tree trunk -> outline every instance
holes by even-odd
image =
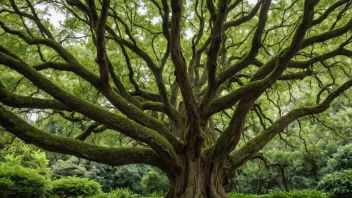
[[[181,169],[177,171],[170,172],[168,175],[170,183],[170,188],[168,194],[165,196],[168,198],[225,198],[227,197],[224,189],[222,185],[221,169],[220,166],[215,166],[208,162],[199,158],[194,160],[190,158],[181,160],[182,164]]]

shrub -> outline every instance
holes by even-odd
[[[349,170],[343,170],[339,172],[334,173],[325,175],[321,181],[319,183],[318,189],[324,190],[324,191],[332,193],[332,197],[335,198],[348,198],[352,197],[352,169],[347,169]]]
[[[114,167],[102,164],[96,163],[92,163],[91,167],[86,167],[88,172],[88,178],[97,181],[101,186],[103,192],[110,192],[117,188],[121,189],[126,188],[135,193],[144,194],[144,190],[141,184],[142,177],[148,172],[150,168],[146,165],[136,164]]]
[[[146,191],[146,192],[150,194],[153,193],[163,194],[168,192],[169,186],[168,178],[167,178],[165,174],[158,169],[151,169],[147,174],[143,176],[142,181],[142,186]]]
[[[60,160],[59,160],[52,166],[51,173],[51,178],[54,179],[59,179],[63,177],[73,176],[76,177],[86,177],[87,173],[86,169],[83,167],[74,163],[73,160],[73,158],[70,158],[72,159],[66,161]]]
[[[153,198],[160,198],[164,197],[164,193],[160,192],[154,192],[150,194],[149,193],[148,197]]]
[[[302,191],[297,190],[293,190],[289,192],[279,191],[273,191],[268,195],[255,195],[236,193],[229,193],[228,195],[232,198],[328,198],[328,195],[327,195],[320,191],[316,190],[300,190]]]
[[[91,198],[112,198],[109,196],[110,195],[105,193],[102,193],[88,197]]]
[[[269,196],[271,198],[289,198],[288,193],[283,191],[274,191],[270,193]]]
[[[37,170],[32,169],[23,167],[19,165],[15,165],[6,163],[0,163],[0,187],[1,191],[5,196],[26,198],[35,197],[44,197],[46,191],[47,183],[48,183],[45,177],[39,174]]]
[[[49,168],[47,168],[48,163],[45,152],[32,145],[25,144],[23,141],[16,140],[12,144],[1,152],[2,157],[0,160],[5,163],[15,165],[19,165],[26,168],[35,169],[39,174],[45,176],[46,178],[49,174]]]
[[[141,197],[132,193],[130,190],[126,188],[121,188],[123,189],[117,189],[113,191],[112,191],[109,193],[103,193],[95,195],[96,196],[92,196],[89,198],[126,198]]]
[[[68,177],[65,177],[60,179],[52,181],[52,188],[51,190],[52,194],[57,195],[61,197],[79,197],[84,196],[82,197],[92,196],[101,193],[101,189],[99,183],[93,181],[86,178]]]
[[[258,196],[256,195],[247,194],[239,193],[229,193],[228,196],[232,198],[258,198]]]
[[[132,192],[126,188],[122,188],[124,189],[117,189],[113,191],[110,194],[109,192],[110,198],[133,198],[134,196]]]
[[[346,169],[352,169],[352,144],[348,144],[338,148],[338,150],[334,155],[333,153],[333,158],[329,159],[328,164],[328,170],[332,172],[334,171],[338,171]]]
[[[11,189],[13,189],[14,185],[14,184],[10,179],[4,178],[0,178],[0,188],[1,192],[0,197],[5,197],[9,194],[11,193]]]
[[[328,198],[329,196],[321,191],[315,190],[299,190],[301,191],[295,190],[291,190],[293,191],[288,192],[288,197],[293,198]]]

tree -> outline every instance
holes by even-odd
[[[0,86],[0,125],[20,139],[50,151],[72,155],[82,158],[115,166],[136,163],[148,164],[159,168],[167,174],[171,187],[166,197],[226,197],[224,187],[231,172],[255,156],[272,138],[285,132],[290,123],[299,123],[299,118],[324,112],[337,96],[343,105],[349,105],[351,78],[351,0],[260,1],[226,0],[197,0],[184,2],[180,0],[122,1],[66,0],[19,1],[14,0],[3,0],[1,4],[0,19],[1,34],[0,49],[1,81]],[[122,147],[99,145],[87,141],[93,134],[104,133],[114,131],[134,140]],[[38,121],[54,116],[61,120],[47,126],[47,132]],[[59,24],[50,19],[50,12],[64,15],[64,21]],[[72,132],[57,133],[57,129],[63,131],[68,122]],[[122,137],[111,135],[110,139]]]

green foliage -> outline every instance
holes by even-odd
[[[110,193],[109,194],[111,198],[130,198],[135,197],[132,195],[134,195],[130,190],[126,188],[121,188],[123,189],[117,189],[113,191]]]
[[[44,176],[40,175],[38,171],[33,169],[27,168],[17,165],[6,163],[0,163],[0,184],[1,192],[11,197],[21,197],[25,198],[38,197],[44,197],[46,189],[48,182]]]
[[[147,174],[147,169],[146,167],[142,167],[139,165],[131,165],[127,166],[117,167],[114,175],[117,189],[118,188],[127,188],[131,191],[132,191],[136,193],[143,193],[143,191],[141,183],[143,175]]]
[[[4,196],[5,197],[9,194],[10,194],[13,188],[14,188],[14,184],[10,179],[6,178],[0,178],[0,186],[1,192],[0,196]]]
[[[321,181],[319,183],[319,189],[332,193],[334,198],[348,198],[352,197],[352,169],[347,169],[349,170],[344,170],[334,173],[325,175]]]
[[[331,172],[337,171],[345,169],[352,169],[352,144],[348,144],[338,148],[337,152],[334,155],[333,153],[333,158],[329,159],[328,164],[328,170]]]
[[[59,179],[63,177],[71,176],[80,177],[85,177],[87,176],[87,172],[85,168],[81,166],[74,163],[74,158],[70,158],[70,159],[65,161],[61,160],[58,160],[51,168],[51,178],[54,179]]]
[[[141,182],[143,187],[149,194],[154,193],[163,194],[167,192],[168,192],[169,186],[168,178],[167,177],[163,172],[158,169],[154,169],[154,168],[145,175],[143,177]]]
[[[52,185],[51,194],[57,195],[61,197],[83,197],[92,196],[101,193],[101,189],[99,183],[85,178],[69,177],[65,177],[60,179],[52,181]]]
[[[123,189],[117,189],[109,193],[103,193],[93,196],[89,197],[92,198],[127,198],[140,197],[129,190],[130,189],[125,188]]]
[[[159,198],[164,197],[165,194],[161,192],[154,192],[150,194],[149,193],[148,197],[155,198]]]
[[[117,167],[114,167],[98,163],[94,163],[87,167],[88,172],[88,177],[100,183],[103,191],[108,192],[112,191],[117,188],[127,188],[132,192],[140,194],[145,194],[141,184],[142,177],[148,172],[149,166],[135,164]]]
[[[6,148],[1,154],[3,156],[2,160],[0,160],[6,163],[14,165],[20,165],[26,168],[35,169],[39,172],[38,173],[46,177],[49,175],[49,168],[47,168],[48,163],[45,152],[32,145],[25,144],[23,141],[14,141],[11,145]]]
[[[274,191],[270,193],[269,196],[271,198],[289,198],[288,194],[287,192],[279,191]]]
[[[276,191],[271,192],[269,195],[270,198],[328,198],[328,195],[320,191],[316,190],[300,190],[302,191],[296,190],[291,190],[290,192]]]
[[[232,198],[258,198],[258,196],[256,195],[247,194],[239,193],[229,193],[228,196]]]
[[[323,192],[316,190],[300,190],[302,191],[297,190],[293,190],[289,192],[279,191],[273,191],[268,195],[256,195],[237,193],[229,193],[228,195],[232,198],[328,198],[328,195],[323,193]]]
[[[237,174],[234,179],[233,192],[251,194],[258,193],[262,194],[268,193],[268,190],[273,189],[282,189],[281,178],[280,170],[276,167],[272,167],[268,170],[265,165],[262,161],[258,160],[254,160],[248,162],[241,167],[237,172]],[[258,180],[261,184],[257,190],[257,188]]]

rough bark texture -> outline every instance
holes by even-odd
[[[0,74],[0,126],[20,139],[50,151],[67,154],[114,166],[137,163],[143,163],[158,167],[167,174],[171,185],[167,198],[226,198],[225,189],[230,189],[232,172],[249,160],[288,125],[299,118],[325,111],[338,96],[352,86],[351,73],[348,61],[337,64],[328,65],[329,61],[343,60],[351,57],[352,25],[350,0],[341,0],[329,4],[328,9],[317,0],[293,1],[291,5],[277,9],[277,1],[259,0],[254,6],[242,0],[205,0],[201,1],[163,0],[144,1],[148,8],[154,12],[144,18],[137,8],[141,1],[125,1],[121,6],[110,0],[96,1],[92,0],[36,1],[38,5],[32,5],[31,1],[5,0],[0,2],[0,39],[17,42],[31,50],[33,60],[28,61],[27,52],[14,51],[12,44],[0,41],[0,67],[10,73],[6,78],[18,82],[16,86],[22,86],[23,93],[14,90],[13,85],[1,80],[4,76]],[[274,87],[282,82],[289,84],[293,81],[297,84],[312,76],[317,80],[318,94],[315,99],[316,104],[292,109],[284,114],[268,118],[261,106],[261,97],[271,101],[268,91],[281,92]],[[33,126],[19,115],[22,109],[39,110],[44,114],[58,114],[66,122],[72,122],[76,119],[66,114],[78,114],[85,118],[84,127],[72,137],[51,134]],[[146,148],[109,148],[90,144],[84,141],[93,133],[103,133],[108,129],[129,138]],[[63,31],[58,35],[51,33],[52,27],[45,26],[51,22],[39,17],[44,11],[35,9],[41,6],[55,6],[59,10],[64,10],[71,23],[77,22],[70,31]],[[54,73],[65,77],[69,76],[90,88],[92,93],[74,93],[65,87],[65,83],[52,77]],[[263,127],[240,147],[240,142],[246,132],[247,123],[252,110]],[[70,48],[74,43],[86,44],[90,54],[96,54],[95,58],[85,57],[83,62],[80,53]],[[60,41],[59,36],[75,32],[85,32],[89,39],[83,41],[70,35]],[[332,78],[331,70],[344,68],[345,77]],[[329,30],[326,21],[331,13],[339,17]],[[271,44],[271,31],[277,32],[281,40],[276,44]],[[325,51],[317,53],[314,46],[324,41]],[[161,18],[162,23],[151,26],[150,16]],[[195,33],[191,39],[185,39],[183,34],[189,28]],[[333,83],[325,84],[319,79],[319,74],[332,79]],[[292,24],[286,24],[286,13],[294,14]],[[282,18],[270,19],[273,12],[279,12]],[[147,23],[150,27],[142,26],[140,21]],[[15,76],[26,79],[25,84]],[[276,112],[275,106],[268,112]],[[145,77],[144,71],[150,72]],[[238,37],[245,39],[236,41]],[[332,84],[335,89],[330,91]],[[249,21],[253,22],[243,27]],[[93,91],[96,96],[92,99]]]
[[[221,167],[212,165],[209,160],[202,158],[196,159],[196,160],[185,157],[184,159],[180,160],[183,165],[179,171],[168,174],[170,182],[170,189],[166,197],[175,198],[188,198],[192,197],[199,198],[209,197],[214,198],[220,198],[227,197],[224,189],[222,185],[222,174]]]

